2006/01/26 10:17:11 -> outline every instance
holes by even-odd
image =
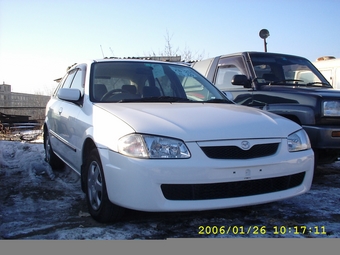
[[[293,226],[289,227],[283,226],[274,226],[270,228],[265,226],[247,226],[249,227],[241,226],[199,226],[198,230],[198,234],[201,235],[219,234],[224,235],[232,234],[235,235],[243,235],[248,234],[259,235],[270,234],[270,232],[275,235],[293,234],[297,235],[304,234],[327,235],[325,226],[316,226],[310,227],[301,225],[303,226]]]

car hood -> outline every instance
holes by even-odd
[[[340,90],[335,89],[331,88],[318,87],[298,86],[294,87],[294,86],[274,85],[269,86],[267,85],[263,85],[260,90],[269,91],[279,91],[277,92],[283,91],[281,92],[298,93],[303,94],[314,95],[318,97],[335,97],[339,98],[340,96]]]
[[[256,109],[237,105],[225,104],[203,103],[111,103],[109,104],[99,103],[95,105],[120,119],[126,123],[138,133],[150,134],[180,138],[185,141],[199,141],[210,140],[233,139],[272,138],[284,138],[302,127],[289,120],[274,114]]]

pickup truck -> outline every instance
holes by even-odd
[[[340,90],[334,89],[327,80],[313,64],[307,59],[302,57],[284,54],[264,52],[242,52],[231,54],[219,56],[192,63],[192,67],[202,74],[211,82],[226,94],[230,100],[237,104],[263,109],[285,117],[297,123],[303,127],[308,134],[314,151],[316,164],[331,163],[339,159],[340,153]]]

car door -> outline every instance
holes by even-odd
[[[59,155],[61,155],[68,165],[69,165],[73,168],[78,169],[80,158],[79,160],[80,148],[80,143],[82,129],[79,123],[78,118],[79,113],[81,109],[84,91],[84,83],[85,71],[81,68],[76,68],[69,71],[68,75],[62,87],[63,88],[75,88],[80,90],[81,95],[81,99],[78,103],[71,102],[64,100],[60,100],[60,104],[58,106],[58,113],[57,130],[56,132],[58,136],[56,140],[58,144],[55,150]]]

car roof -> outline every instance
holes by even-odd
[[[162,64],[166,63],[167,64],[180,65],[189,66],[184,63],[180,62],[175,62],[156,60],[149,59],[131,58],[106,58],[102,59],[94,59],[93,62],[130,62],[136,62],[149,63],[153,63],[153,64],[157,63]]]
[[[275,56],[273,55],[280,56],[287,56],[303,58],[305,57],[283,53],[268,52],[250,51],[245,51],[243,52],[239,52],[228,54],[221,55],[221,58],[226,57],[232,56],[245,55],[249,54],[252,55],[262,55]]]
[[[94,63],[103,63],[108,62],[106,63],[113,62],[125,62],[135,63],[139,62],[141,63],[160,64],[164,64],[180,66],[185,66],[189,67],[191,66],[185,63],[179,62],[164,61],[158,60],[143,59],[137,58],[102,58],[100,59],[89,59],[81,61],[70,66],[69,66],[67,70],[69,71],[83,65],[87,65],[89,66]]]

